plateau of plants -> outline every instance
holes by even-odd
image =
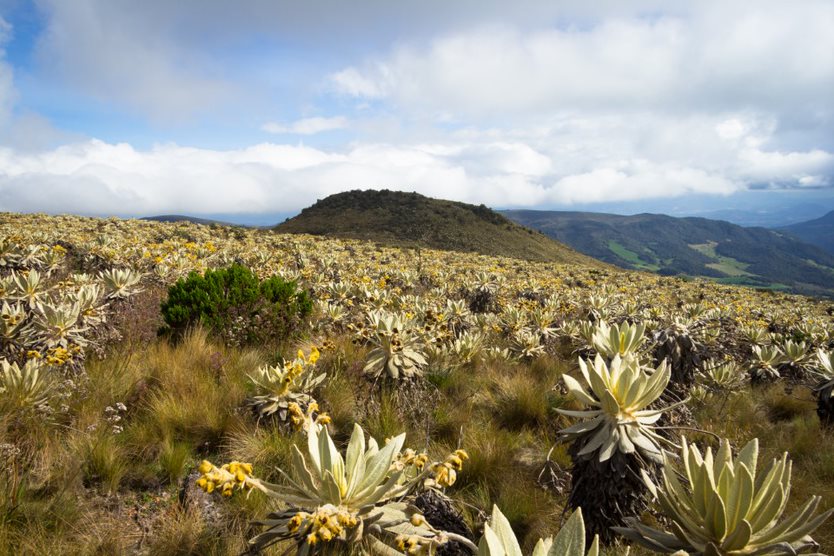
[[[270,554],[687,555],[712,556],[834,554],[834,304],[826,300],[596,266],[536,262],[466,253],[380,246],[371,242],[210,225],[57,216],[1,214],[0,230],[0,554]]]

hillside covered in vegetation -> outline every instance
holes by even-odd
[[[385,190],[357,190],[332,195],[303,210],[299,215],[277,226],[276,230],[283,233],[302,233],[332,237],[369,240],[388,245],[408,247],[423,247],[540,261],[595,263],[591,260],[560,243],[511,221],[487,207],[430,198],[419,194]]]
[[[525,554],[622,556],[631,545],[631,555],[834,553],[834,404],[834,308],[831,301],[618,269],[425,249],[418,260],[413,250],[364,241],[220,226],[61,216],[2,214],[0,218],[0,459],[0,554],[206,555],[262,554]]]
[[[628,216],[598,213],[554,211],[514,210],[501,213],[523,225],[536,229],[584,254],[624,268],[650,271],[666,275],[680,275],[708,277],[724,283],[785,290],[813,295],[834,296],[834,255],[811,243],[804,243],[789,233],[763,228],[747,228],[727,222],[702,218],[680,218],[656,214],[643,214]]]
[[[834,255],[834,210],[819,218],[787,226],[779,229],[793,235],[810,244],[815,245],[825,250],[830,254]]]

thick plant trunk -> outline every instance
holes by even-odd
[[[829,381],[829,382],[821,385],[817,391],[818,400],[817,407],[817,413],[820,419],[821,424],[828,427],[834,427],[834,397],[832,397],[832,391],[834,391],[834,381]]]
[[[582,508],[586,531],[586,540],[589,545],[597,533],[602,544],[609,545],[617,538],[611,527],[625,525],[624,518],[641,515],[648,508],[648,491],[641,477],[641,469],[647,471],[652,476],[656,475],[657,466],[643,460],[635,454],[623,454],[618,451],[607,461],[600,463],[598,451],[589,456],[577,456],[582,447],[574,442],[569,451],[573,461],[571,487],[568,504],[571,509]]]
[[[804,382],[808,377],[808,371],[804,366],[792,363],[786,363],[779,366],[778,370],[781,376],[797,383]]]
[[[682,334],[677,334],[671,329],[665,329],[655,335],[656,346],[653,353],[654,362],[655,366],[660,365],[664,359],[670,367],[671,377],[666,390],[679,397],[684,398],[688,395],[689,390],[695,383],[697,368],[702,362],[702,348],[690,335]]]
[[[415,506],[422,511],[429,524],[438,529],[460,535],[475,542],[474,535],[465,522],[462,516],[454,507],[449,499],[443,495],[433,490],[427,490],[416,497]],[[438,556],[446,556],[467,555],[471,554],[470,550],[460,543],[455,541],[451,541],[439,547],[435,553]]]

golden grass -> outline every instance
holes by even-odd
[[[216,501],[226,516],[220,523],[208,523],[198,514],[180,507],[175,500],[178,485],[204,456],[218,463],[232,459],[252,462],[258,476],[270,481],[281,481],[277,468],[289,468],[291,446],[304,439],[267,422],[259,422],[243,403],[252,391],[246,375],[276,354],[220,347],[197,329],[175,345],[161,340],[137,352],[114,352],[104,359],[90,362],[86,394],[70,400],[69,416],[54,420],[7,418],[0,421],[4,440],[22,441],[27,450],[17,466],[24,479],[0,471],[0,554],[19,547],[21,554],[65,553],[92,554],[128,554],[137,543],[137,529],[124,514],[102,512],[101,500],[168,491],[174,501],[158,509],[143,549],[146,554],[235,554],[244,550],[251,520],[264,516],[274,503],[259,493]],[[552,408],[570,404],[555,388],[562,373],[572,370],[572,362],[551,355],[524,364],[490,360],[457,368],[432,387],[408,390],[414,401],[389,386],[372,387],[360,376],[365,351],[342,339],[320,361],[330,380],[315,394],[333,419],[336,441],[343,444],[355,421],[379,441],[407,431],[407,446],[424,450],[427,436],[430,455],[439,459],[460,445],[471,455],[449,492],[474,529],[481,526],[493,503],[500,506],[528,551],[539,537],[555,534],[562,522],[565,497],[536,484],[549,448],[551,460],[566,470],[570,465],[566,444],[553,444],[564,421]],[[730,395],[716,394],[694,409],[698,426],[731,440],[736,447],[759,436],[765,461],[788,449],[795,463],[790,511],[812,495],[823,496],[823,507],[834,507],[834,431],[821,429],[807,393],[797,389],[787,397],[781,384]],[[104,408],[125,402],[121,434],[114,433]],[[834,545],[834,533],[823,527],[814,536],[827,551]],[[424,420],[415,420],[407,408],[428,405]],[[711,437],[686,430],[688,438],[712,443]],[[109,538],[106,531],[121,531],[121,538]],[[638,549],[631,552],[636,556],[648,553]]]

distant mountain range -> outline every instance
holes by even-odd
[[[834,256],[834,212],[833,210],[820,218],[784,227],[780,229],[797,237],[807,243],[820,247]]]
[[[748,228],[722,221],[688,217],[680,218],[654,214],[643,214],[631,216],[583,212],[514,210],[500,212],[520,224],[536,229],[582,253],[621,267],[655,272],[667,275],[705,276],[726,283],[781,289],[812,295],[834,296],[834,255],[817,246],[805,243],[792,235],[797,233],[791,226],[791,232],[754,227]]]
[[[355,191],[333,194],[302,210],[300,214],[274,227],[280,233],[299,233],[375,241],[384,244],[409,247],[422,247],[542,261],[565,262],[599,265],[596,261],[546,236],[515,223],[487,207],[430,198],[419,194],[384,190]]]

